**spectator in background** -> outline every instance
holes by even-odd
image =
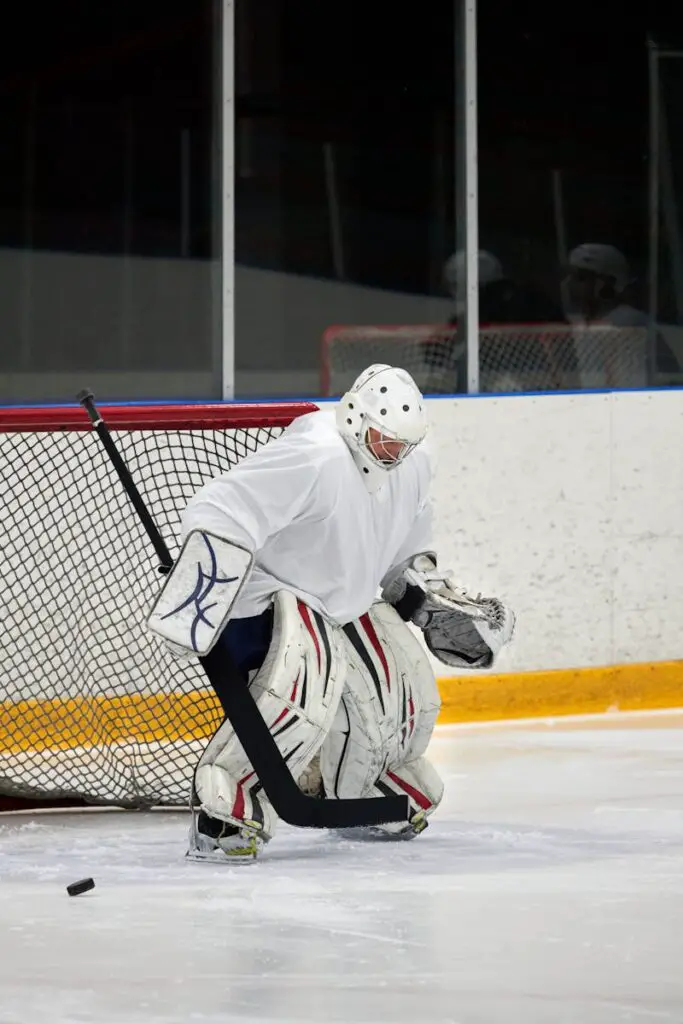
[[[562,303],[566,319],[571,323],[604,323],[616,326],[647,326],[648,319],[646,314],[626,302],[625,293],[631,282],[628,263],[622,253],[613,246],[599,243],[584,243],[569,252],[565,276],[561,284]]]
[[[479,284],[479,320],[481,325],[556,323],[563,321],[564,317],[560,306],[533,287],[516,282],[504,272],[502,264],[496,256],[485,250],[480,250],[478,256]],[[444,275],[447,286],[455,302],[455,314],[451,321],[454,325],[464,309],[465,297],[465,252],[457,251],[447,261],[444,268]]]
[[[489,251],[479,250],[478,257],[480,348],[480,387],[482,391],[497,392],[550,389],[558,386],[540,332],[534,329],[524,330],[522,325],[557,324],[564,320],[561,308],[534,287],[519,284],[506,274],[499,259]],[[428,370],[426,391],[448,393],[467,391],[467,352],[465,339],[455,331],[426,345],[425,354]],[[455,304],[454,314],[448,324],[456,329],[465,307],[465,253],[457,250],[444,265],[444,279]]]
[[[648,384],[649,319],[646,313],[628,303],[627,293],[632,281],[628,264],[623,254],[612,245],[597,243],[583,243],[569,253],[565,275],[561,283],[561,294],[566,320],[574,326],[574,340],[581,386],[643,387]],[[658,373],[675,375],[680,372],[678,361],[660,332],[656,331],[654,342],[655,369]],[[614,328],[614,332],[605,332],[604,327]]]

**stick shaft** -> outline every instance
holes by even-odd
[[[78,399],[85,409],[110,459],[125,490],[135,509],[146,532],[160,560],[160,568],[167,573],[172,568],[173,562],[170,552],[159,531],[136,485],[128,468],[120,454],[106,424],[97,411],[92,392],[84,391],[79,394]]]

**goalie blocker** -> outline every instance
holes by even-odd
[[[211,651],[228,621],[235,603],[252,567],[253,555],[240,545],[207,531],[194,530],[187,536],[177,560],[154,604],[147,621],[148,628],[166,642],[173,652],[181,656],[205,656]]]

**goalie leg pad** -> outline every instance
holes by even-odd
[[[264,662],[250,683],[251,692],[294,778],[298,778],[315,757],[332,725],[343,690],[346,665],[341,631],[289,592],[282,591],[275,596],[272,639]],[[197,767],[194,783],[198,803],[209,816],[237,826],[247,825],[257,829],[264,840],[271,837],[278,820],[230,724],[226,719],[211,739]]]
[[[344,691],[329,735],[321,749],[320,766],[326,796],[339,798],[387,795],[377,790],[377,782],[410,762],[417,762],[425,752],[433,731],[440,707],[440,695],[429,660],[420,642],[393,607],[379,601],[360,619],[344,627],[348,663]],[[430,782],[427,787],[430,793],[433,788],[433,806],[441,799],[438,785]],[[390,792],[407,793],[399,787]],[[415,810],[427,810],[418,803]]]
[[[423,832],[427,825],[427,819],[439,805],[443,797],[444,787],[443,781],[434,767],[426,757],[421,756],[396,768],[385,771],[377,782],[375,787],[377,796],[399,795],[408,795],[410,802],[411,816],[407,826],[399,821],[374,827],[373,832],[393,837],[410,838]]]

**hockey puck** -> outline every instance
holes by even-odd
[[[79,881],[72,883],[67,886],[67,891],[70,896],[76,896],[91,890],[95,888],[95,881],[91,878],[86,878]]]

